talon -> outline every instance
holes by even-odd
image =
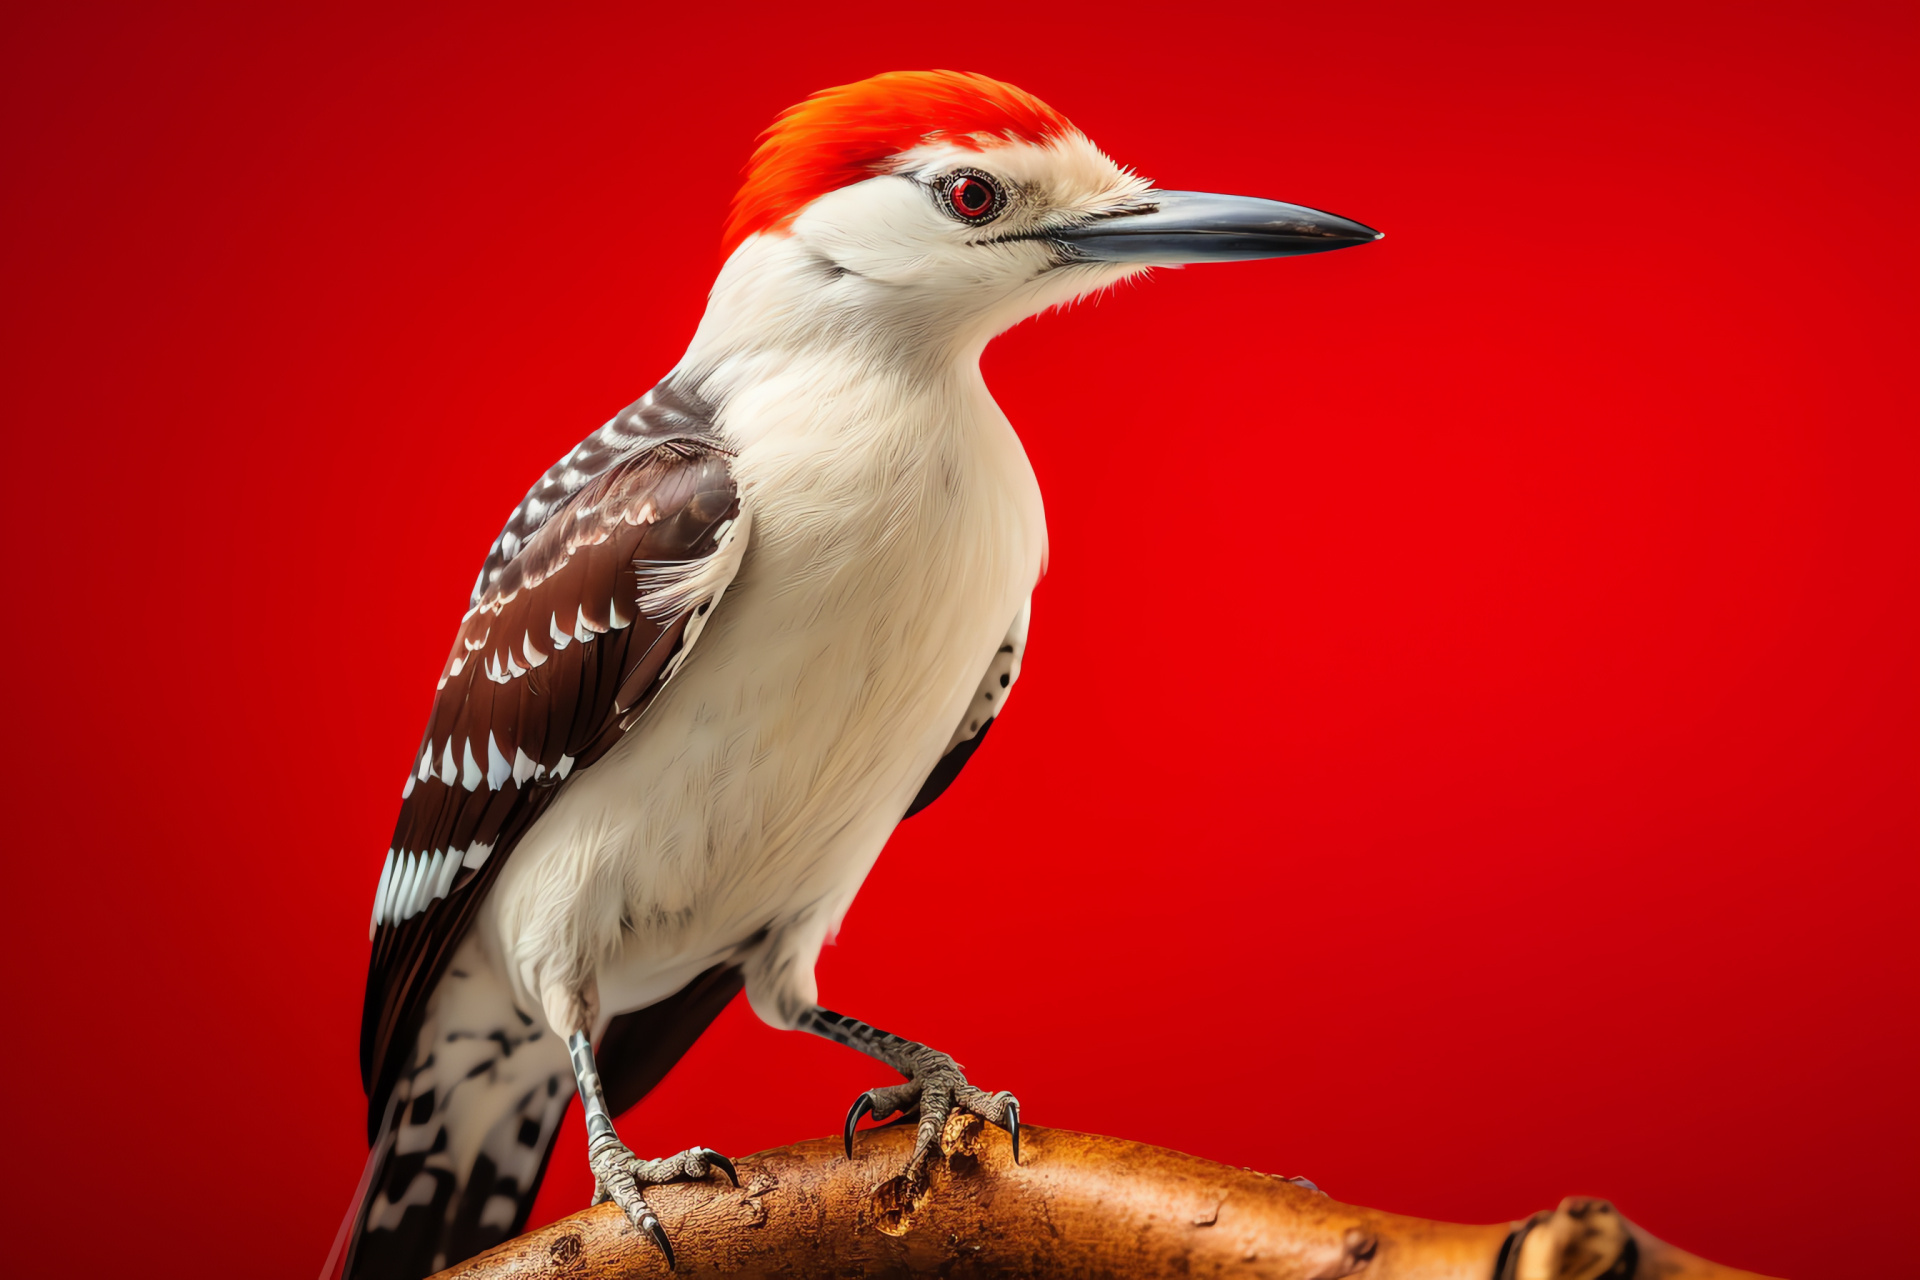
[[[863,1093],[856,1100],[850,1109],[844,1125],[844,1141],[847,1160],[853,1160],[853,1145],[857,1122],[861,1116],[873,1112],[873,1101],[870,1093]]]
[[[736,1170],[732,1161],[723,1155],[711,1149],[703,1148],[703,1155],[708,1164],[718,1168],[726,1174],[733,1186],[737,1188],[739,1184]]]
[[[651,1212],[642,1218],[641,1228],[649,1235],[664,1254],[667,1266],[670,1271],[675,1269],[675,1258],[667,1236],[660,1222]]]
[[[1006,1120],[1005,1127],[1010,1137],[1013,1163],[1018,1166],[1020,1162],[1020,1129],[1018,1103],[1016,1099],[1008,1098],[1006,1105]]]

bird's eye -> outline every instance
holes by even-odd
[[[946,188],[945,198],[952,211],[962,219],[971,222],[983,221],[997,212],[1001,204],[1000,192],[990,180],[980,174],[962,174],[955,177]]]

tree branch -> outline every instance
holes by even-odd
[[[1006,1136],[969,1115],[955,1115],[919,1194],[898,1177],[875,1184],[883,1172],[904,1168],[914,1133],[909,1125],[862,1132],[851,1163],[835,1138],[818,1139],[740,1159],[738,1191],[722,1182],[650,1188],[647,1196],[672,1236],[680,1279],[711,1274],[813,1278],[958,1273],[969,1277],[1202,1276],[1331,1280],[1753,1280],[1752,1274],[1718,1266],[1662,1243],[1621,1218],[1607,1202],[1574,1196],[1520,1224],[1460,1226],[1344,1205],[1298,1183],[1120,1139],[1026,1126],[1022,1130],[1022,1166],[1013,1166]],[[442,1280],[606,1280],[667,1275],[661,1253],[608,1203],[542,1228],[441,1273]]]

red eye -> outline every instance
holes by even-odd
[[[948,199],[955,212],[965,219],[978,220],[992,212],[995,206],[997,193],[992,185],[985,179],[974,176],[963,176],[956,180],[948,190]]]

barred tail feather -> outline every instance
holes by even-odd
[[[397,1082],[360,1183],[320,1280],[418,1280],[523,1232],[562,1121],[574,1094],[570,1060],[563,1043],[514,1004],[509,990],[488,965],[477,941],[467,939],[436,988],[410,1063]],[[724,963],[705,971],[678,992],[654,1005],[614,1018],[599,1045],[598,1063],[610,1108],[618,1116],[648,1094],[743,987],[741,969]]]
[[[517,1006],[471,937],[454,957],[431,1000],[408,1067],[402,1072],[346,1224],[322,1280],[418,1280],[522,1232],[573,1091],[566,1046]]]

